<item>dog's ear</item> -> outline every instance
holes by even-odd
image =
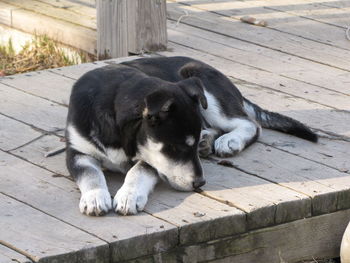
[[[195,77],[191,77],[181,81],[178,83],[183,90],[187,93],[187,95],[197,102],[199,102],[204,109],[207,109],[208,105],[207,100],[204,93],[204,87],[202,82],[199,78]]]
[[[159,124],[166,119],[174,107],[174,99],[169,92],[167,92],[164,90],[158,90],[146,96],[145,101],[145,107],[143,111],[143,118],[147,120],[148,121],[150,125],[154,126]]]
[[[179,72],[180,76],[181,76],[185,79],[198,75],[200,73],[200,69],[201,65],[195,62],[191,62],[184,65],[184,66],[180,68]]]

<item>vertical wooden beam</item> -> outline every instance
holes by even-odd
[[[153,51],[165,50],[167,45],[166,10],[166,0],[96,0],[97,12],[97,54],[99,59],[126,56],[130,53],[137,54]]]
[[[98,59],[113,58],[117,57],[128,56],[127,39],[128,39],[127,28],[127,0],[96,0],[97,18],[97,55]]]
[[[166,14],[166,0],[129,0],[127,8],[128,12],[128,48],[129,52],[139,54],[144,52],[165,50],[167,45],[167,37]]]

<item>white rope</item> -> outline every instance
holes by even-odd
[[[183,10],[185,14],[180,16],[177,21],[175,27],[178,27],[179,24],[184,17],[188,17],[191,16],[188,12],[187,10]]]
[[[350,42],[350,27],[349,25],[346,31],[346,37]]]

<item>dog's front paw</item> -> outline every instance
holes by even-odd
[[[113,205],[114,208],[116,212],[121,214],[124,215],[128,215],[137,214],[138,211],[142,211],[147,203],[148,197],[145,193],[138,193],[137,189],[136,189],[132,187],[123,185],[118,191],[114,198]]]
[[[107,190],[103,189],[94,189],[82,194],[79,206],[81,213],[92,216],[98,216],[106,214],[112,207],[112,202],[110,194]]]
[[[215,146],[214,144],[215,150],[215,154],[220,157],[229,157],[234,155],[240,152],[244,147],[244,145],[242,141],[238,138],[234,138],[231,134],[224,134],[215,141]]]
[[[213,135],[208,131],[206,130],[202,130],[200,140],[198,146],[198,152],[201,157],[206,157],[212,153],[212,147],[214,139]]]

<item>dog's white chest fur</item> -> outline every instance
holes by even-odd
[[[105,148],[100,142],[99,145],[103,148],[103,152],[98,149],[95,145],[82,136],[73,125],[69,125],[67,128],[69,135],[71,144],[74,149],[82,153],[92,156],[101,161],[103,166],[108,169],[113,171],[117,171],[126,172],[127,168],[128,159],[123,149],[119,148]]]

